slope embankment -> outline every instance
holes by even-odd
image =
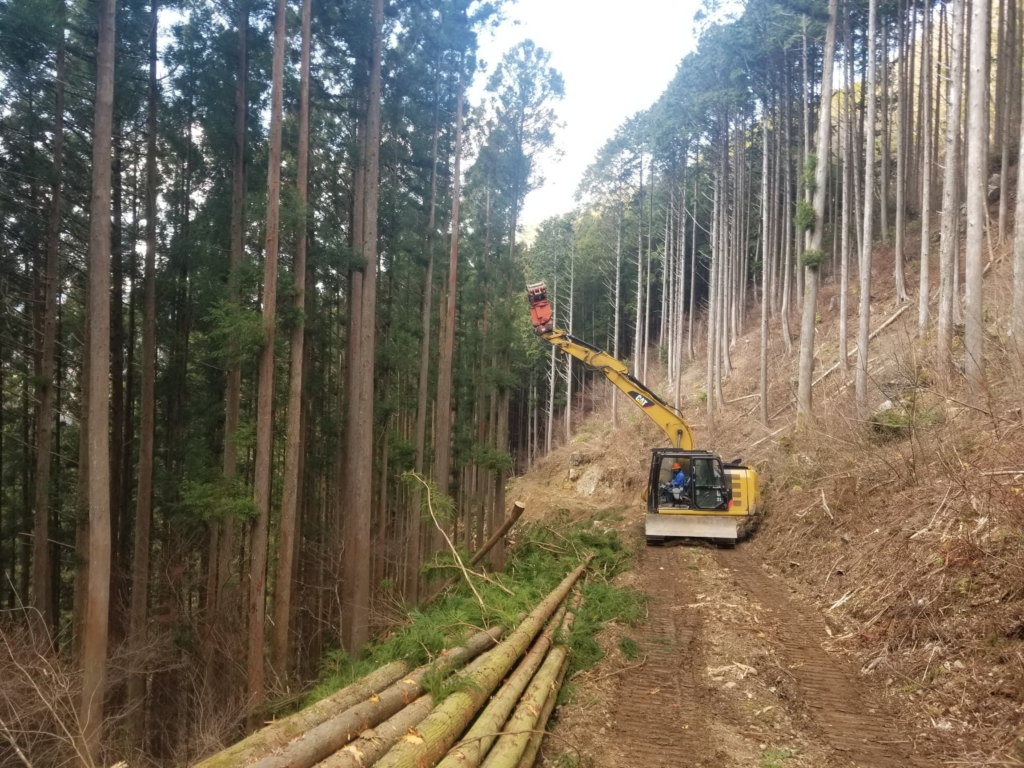
[[[710,426],[705,418],[704,366],[696,361],[683,373],[683,408],[700,446],[754,464],[762,475],[767,514],[757,535],[730,553],[692,544],[673,550],[646,549],[630,577],[652,596],[649,623],[634,636],[614,626],[603,634],[608,655],[599,667],[577,680],[575,701],[563,710],[550,750],[585,753],[597,765],[802,765],[1024,765],[1020,725],[1024,699],[1024,432],[1021,422],[1021,391],[1005,331],[1009,305],[1010,261],[996,248],[986,278],[989,388],[985,399],[966,395],[958,375],[942,376],[934,368],[931,340],[918,338],[916,308],[901,313],[873,340],[869,356],[869,408],[857,409],[852,383],[853,360],[821,379],[814,389],[816,421],[798,432],[794,425],[796,350],[787,351],[777,320],[771,324],[768,425],[758,421],[759,307],[750,310],[748,329],[731,348],[732,371],[724,385],[726,403]],[[650,447],[662,444],[659,431],[638,412],[620,403],[619,426],[611,424],[603,383],[592,391],[593,412],[580,422],[573,437],[514,481],[514,497],[526,501],[529,519],[596,516],[624,530],[642,547],[640,499]],[[820,295],[816,376],[834,367],[838,359],[838,302],[835,286],[826,283]],[[873,329],[901,311],[881,289],[873,298]],[[629,734],[651,735],[654,753],[692,755],[684,763],[641,753]],[[891,283],[884,252],[876,261],[875,285]]]

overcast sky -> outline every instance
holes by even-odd
[[[561,72],[565,81],[565,99],[555,107],[564,126],[556,133],[556,146],[564,153],[560,159],[546,158],[541,168],[547,182],[528,196],[523,213],[523,226],[532,227],[548,217],[568,211],[574,206],[574,192],[584,171],[599,149],[623,120],[653,103],[670,81],[681,58],[695,47],[692,20],[701,0],[519,0],[509,9],[508,20],[493,34],[482,34],[480,56],[491,70],[503,52],[526,37],[551,52],[551,64]],[[486,79],[478,76],[478,88]]]

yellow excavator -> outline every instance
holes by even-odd
[[[552,311],[543,282],[527,286],[532,324],[537,335],[567,354],[579,359],[590,369],[600,371],[639,408],[658,425],[667,436],[672,448],[653,448],[647,485],[643,494],[647,507],[645,518],[645,532],[648,543],[683,537],[715,540],[722,543],[733,543],[750,533],[760,520],[761,498],[757,471],[738,460],[726,463],[709,451],[694,450],[692,431],[681,415],[631,374],[625,364],[603,351],[554,327]]]

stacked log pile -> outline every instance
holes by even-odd
[[[567,606],[570,593],[587,567],[589,558],[570,573],[501,641],[501,626],[474,635],[462,646],[448,651],[428,665],[413,669],[402,661],[390,663],[323,700],[291,716],[271,724],[232,747],[205,760],[197,768],[434,768],[529,768],[534,762],[568,664],[567,638],[573,617]],[[446,679],[447,695],[428,691],[426,681]]]

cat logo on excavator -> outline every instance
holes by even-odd
[[[640,407],[646,409],[651,407],[654,405],[654,401],[635,391],[631,391],[627,393]]]

